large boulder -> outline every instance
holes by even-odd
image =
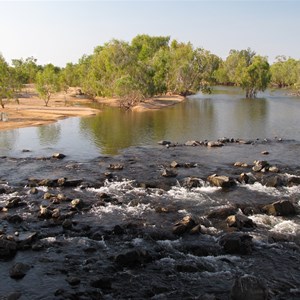
[[[283,179],[279,176],[275,175],[276,176],[267,176],[263,177],[261,182],[264,186],[271,187],[276,187],[283,186],[284,184],[284,183]]]
[[[253,244],[252,241],[252,236],[251,236],[247,234],[236,232],[232,233],[229,233],[222,236],[219,242],[219,243],[223,248],[224,251],[229,254],[243,254],[243,255],[252,253]]]
[[[230,297],[233,300],[264,300],[268,299],[268,289],[263,280],[260,278],[255,277],[251,275],[246,274],[240,277],[239,277],[235,280],[231,290]]]
[[[227,176],[220,176],[216,174],[213,174],[207,178],[209,182],[213,185],[217,187],[228,188],[233,186],[236,185],[236,182],[231,178]]]
[[[277,201],[271,204],[269,204],[267,205],[262,208],[263,212],[264,212],[269,215],[281,216],[285,216],[294,215],[296,212],[294,205],[289,201],[287,200],[280,200],[282,201]]]

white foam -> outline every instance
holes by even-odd
[[[288,220],[287,221],[283,221],[275,225],[270,231],[272,232],[276,232],[284,234],[286,234],[294,236],[300,236],[300,224],[295,223],[294,221]]]

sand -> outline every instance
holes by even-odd
[[[0,120],[0,130],[7,130],[25,127],[29,127],[38,126],[55,122],[68,117],[79,117],[95,115],[102,112],[100,110],[86,107],[94,101],[86,98],[80,98],[75,97],[76,92],[76,88],[70,88],[67,94],[63,92],[57,93],[52,96],[47,106],[45,106],[45,102],[38,97],[33,85],[27,85],[20,95],[18,104],[14,99],[4,103],[6,108],[0,108],[0,119],[3,112],[7,118],[6,122]],[[147,99],[131,109],[135,112],[140,112],[159,109],[178,103],[184,100],[184,97],[178,96],[164,96]],[[119,106],[119,101],[116,99],[96,98],[96,102],[112,106]]]

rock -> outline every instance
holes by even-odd
[[[48,219],[52,217],[52,212],[48,207],[40,206],[40,212],[38,213],[38,217],[41,218]]]
[[[165,145],[163,146],[168,145],[172,144],[171,143],[170,141],[162,140],[163,141],[159,141],[158,144],[161,145]]]
[[[2,299],[9,300],[17,300],[21,298],[22,294],[19,292],[15,292],[11,293]]]
[[[173,234],[180,235],[181,235],[190,230],[197,225],[196,223],[191,216],[185,216],[182,220],[175,224],[173,228]]]
[[[292,176],[288,178],[287,181],[287,185],[289,186],[300,185],[300,177],[296,176]]]
[[[95,287],[93,288],[107,289],[111,289],[111,280],[110,278],[102,277],[96,277],[90,280],[90,286]]]
[[[113,233],[116,235],[121,235],[125,233],[125,230],[119,225],[115,225],[113,229]]]
[[[242,140],[239,139],[235,141],[238,142],[240,144],[250,144],[253,142],[250,140]]]
[[[173,171],[175,170],[168,169],[164,169],[164,170],[161,175],[164,177],[176,177],[178,175],[177,172]]]
[[[262,151],[261,154],[264,155],[269,155],[269,152],[267,151]]]
[[[229,207],[228,207],[217,209],[209,213],[207,217],[209,219],[224,219],[224,220],[229,216],[235,214],[237,210],[236,207],[231,206]]]
[[[12,224],[21,223],[23,222],[23,218],[21,216],[17,215],[8,215],[7,218],[6,218],[9,223],[14,223]]]
[[[21,202],[21,198],[19,197],[14,197],[6,201],[5,207],[8,208],[14,208],[20,206]]]
[[[268,162],[266,161],[254,161],[254,165],[252,169],[255,172],[259,172],[263,170],[263,169],[267,170],[269,166]]]
[[[67,156],[61,153],[54,153],[52,156],[52,158],[58,159],[62,159],[66,157]]]
[[[83,201],[77,198],[78,199],[73,199],[71,202],[71,207],[74,208],[79,209],[83,207],[84,206]]]
[[[7,236],[0,236],[0,259],[9,259],[13,257],[16,254],[17,250],[17,244],[15,240],[11,240],[6,237]]]
[[[233,300],[267,300],[268,298],[268,289],[263,279],[255,277],[251,275],[246,274],[240,277],[239,277],[235,280],[233,285],[231,289],[230,298]]]
[[[108,167],[108,169],[113,170],[123,170],[124,166],[121,164],[110,164]]]
[[[196,141],[188,141],[183,145],[188,146],[196,146],[200,145],[200,143]]]
[[[207,144],[208,147],[220,147],[224,146],[224,144],[218,141],[209,141]]]
[[[30,194],[38,194],[39,191],[38,190],[36,187],[33,187],[32,189],[31,187]]]
[[[66,279],[67,282],[72,286],[79,285],[81,281],[80,278],[73,276],[68,276]]]
[[[37,236],[37,233],[35,232],[21,232],[23,233],[19,233],[18,237],[16,239],[17,245],[19,250],[20,249],[24,249],[28,247],[33,243]]]
[[[213,185],[217,187],[228,188],[233,186],[236,185],[235,181],[231,178],[227,176],[218,176],[217,174],[213,174],[207,178],[209,182]]]
[[[269,170],[269,172],[275,173],[279,173],[279,171],[280,171],[278,167],[274,166],[270,166],[268,170]]]
[[[240,183],[249,184],[254,184],[257,180],[253,174],[251,173],[241,173],[238,179]]]
[[[55,219],[59,218],[61,216],[59,208],[55,208],[54,210],[53,208],[52,215],[51,217]]]
[[[284,216],[295,215],[296,213],[295,207],[294,206],[290,201],[286,200],[281,200],[265,206],[262,208],[263,212],[267,213],[269,215],[280,216]]]
[[[263,177],[261,181],[262,185],[269,187],[276,187],[283,186],[284,183],[281,177],[280,176],[276,176],[272,175],[273,176],[267,176]]]
[[[17,263],[10,269],[9,273],[11,278],[16,279],[20,279],[24,277],[29,269],[30,269],[30,266],[26,264],[22,263]]]
[[[151,261],[152,259],[151,255],[149,254],[147,250],[131,250],[123,254],[120,254],[115,257],[115,261],[119,266],[123,267],[127,267],[131,268],[137,266],[142,265],[146,263]]]
[[[54,197],[55,197],[55,195],[48,192],[44,193],[43,199],[48,200]]]
[[[251,219],[244,215],[240,213],[239,213],[235,215],[228,216],[226,220],[228,226],[231,227],[237,227],[238,229],[247,228],[252,228],[256,227],[256,224]]]
[[[234,165],[236,167],[246,167],[244,168],[248,167],[248,164],[244,162],[235,162]]]
[[[65,229],[71,229],[73,224],[72,225],[72,221],[69,219],[65,219],[62,224],[62,227]]]
[[[240,232],[235,232],[233,233],[229,233],[222,236],[219,242],[219,243],[223,248],[224,251],[229,254],[251,254],[253,245],[252,241],[252,237],[247,234],[239,233]]]
[[[201,187],[203,186],[203,182],[200,178],[192,177],[188,177],[183,180],[182,186],[189,189],[194,188]]]
[[[172,168],[176,168],[180,166],[176,161],[172,161],[174,162],[171,162],[170,167]]]
[[[80,179],[65,179],[65,180],[61,185],[65,187],[75,187],[79,186],[82,182],[82,180]]]

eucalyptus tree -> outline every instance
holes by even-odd
[[[59,78],[59,69],[53,65],[49,64],[44,67],[43,71],[39,71],[37,74],[36,79],[36,88],[40,97],[44,100],[45,104],[45,106],[48,106],[48,104],[53,93],[57,92],[61,89]]]
[[[14,68],[8,65],[4,58],[0,55],[0,105],[1,105],[3,109],[5,106],[4,99],[8,100],[14,98],[18,101],[18,92],[21,90],[22,84],[21,80],[18,74]]]
[[[276,56],[276,61],[272,64],[270,69],[272,77],[271,80],[272,85],[274,85],[280,88],[285,87],[292,86],[296,84],[296,83],[299,79],[299,61],[296,60],[292,58],[287,58],[284,56]]]

